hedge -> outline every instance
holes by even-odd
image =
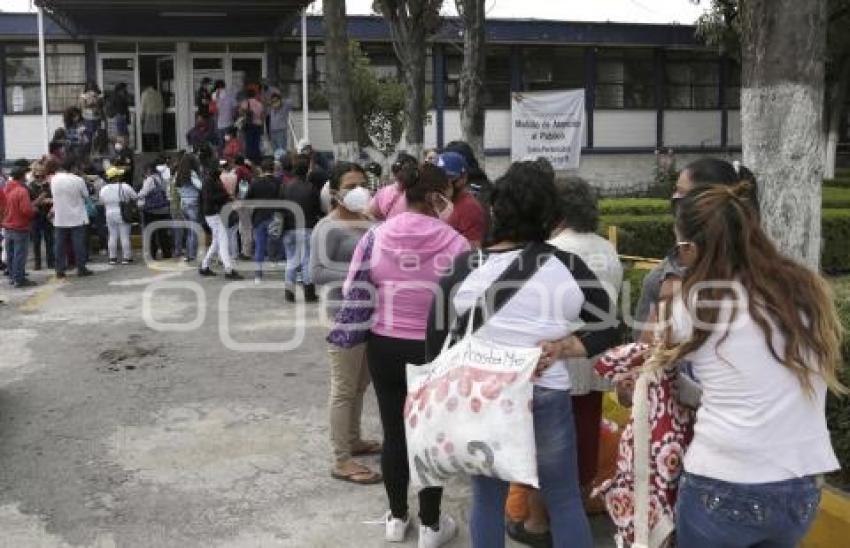
[[[823,183],[825,188],[850,188],[850,177],[839,177],[832,179],[825,179]]]
[[[599,200],[600,214],[604,216],[617,215],[663,215],[669,213],[671,209],[669,200],[653,198],[613,198]],[[823,187],[823,209],[845,209],[850,208],[850,182],[846,188],[828,187]]]
[[[671,215],[608,215],[601,218],[599,233],[607,236],[608,227],[613,225],[618,227],[618,250],[620,254],[651,258],[663,258],[674,244],[673,221]],[[822,269],[828,273],[850,272],[850,210],[827,209],[823,211],[822,232],[824,243],[821,260]]]

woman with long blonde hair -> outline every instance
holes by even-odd
[[[813,522],[820,497],[821,475],[839,468],[830,440],[825,417],[826,391],[846,392],[837,379],[842,331],[828,283],[815,272],[782,255],[759,224],[759,217],[749,196],[751,183],[743,182],[736,186],[697,188],[682,199],[678,207],[676,225],[678,259],[687,269],[680,292],[669,305],[671,320],[663,363],[689,361],[703,391],[692,444],[687,451],[677,507],[677,541],[680,546],[719,547],[796,547]]]

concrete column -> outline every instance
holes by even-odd
[[[177,42],[175,53],[175,95],[176,117],[177,147],[183,149],[186,145],[186,135],[194,124],[193,107],[192,72],[191,56],[188,42]]]

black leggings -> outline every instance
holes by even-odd
[[[426,341],[393,338],[372,334],[367,345],[367,353],[369,368],[377,398],[384,434],[382,461],[382,472],[392,514],[396,518],[405,518],[408,514],[407,494],[410,476],[409,472],[403,411],[407,394],[406,363],[421,364],[426,362]],[[435,527],[439,524],[442,488],[427,488],[419,491],[419,516],[423,525]]]

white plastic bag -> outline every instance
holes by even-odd
[[[538,481],[532,409],[533,387],[531,379],[541,353],[540,347],[522,348],[496,344],[472,335],[472,320],[464,338],[449,348],[450,335],[440,355],[429,365],[407,365],[408,395],[404,411],[409,463],[413,485],[419,487],[441,486],[448,477],[462,475],[481,475],[538,487]]]

